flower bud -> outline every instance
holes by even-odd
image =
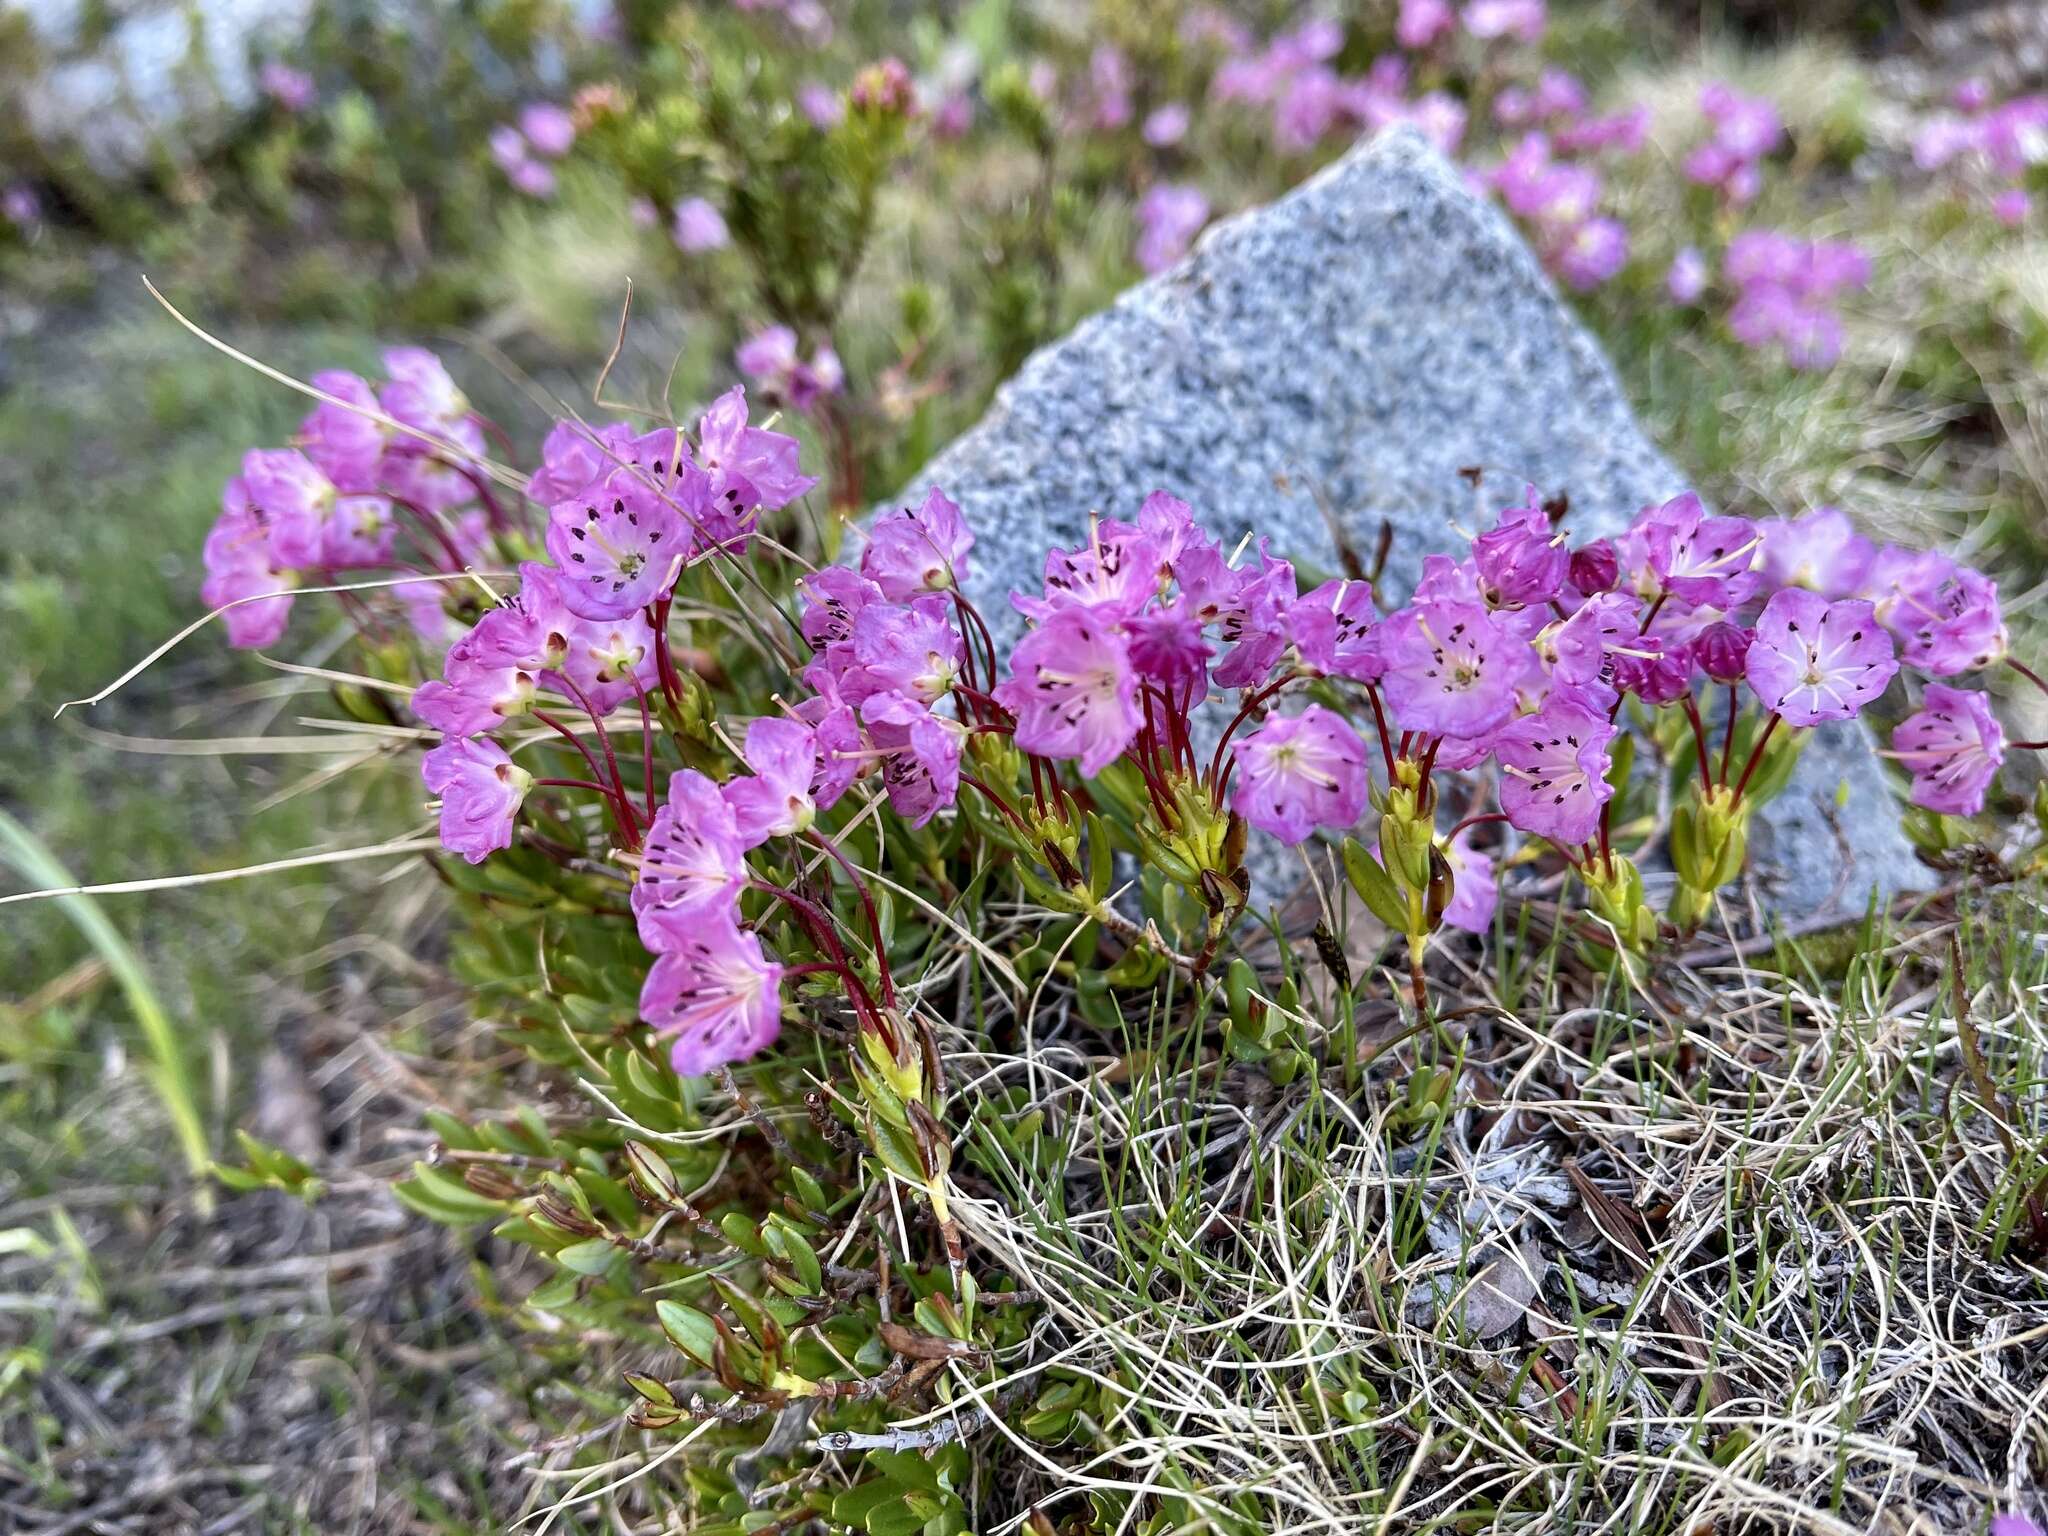
[[[915,113],[915,89],[908,69],[901,60],[891,56],[864,68],[856,75],[849,93],[850,102],[855,111],[884,115],[909,117]]]
[[[1707,626],[1693,642],[1694,657],[1701,669],[1717,683],[1732,684],[1739,682],[1745,675],[1747,654],[1754,636],[1753,631],[1725,620]]]
[[[1619,562],[1614,548],[1610,540],[1600,539],[1574,551],[1570,557],[1569,578],[1571,585],[1583,595],[1590,597],[1613,590],[1619,580]]]

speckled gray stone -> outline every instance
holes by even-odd
[[[118,8],[104,36],[88,37],[82,23],[83,7],[70,0],[0,0],[0,19],[20,15],[43,57],[42,66],[21,89],[19,109],[30,134],[49,151],[75,151],[99,174],[122,177],[142,169],[158,151],[190,153],[218,143],[233,122],[257,103],[258,81],[251,59],[288,50],[304,34],[313,0],[147,0]]]
[[[970,591],[1003,639],[1021,628],[1005,597],[1013,587],[1036,586],[1047,547],[1079,540],[1091,510],[1128,518],[1155,487],[1181,494],[1223,539],[1256,532],[1297,563],[1336,571],[1330,521],[1368,559],[1383,519],[1393,525],[1392,587],[1405,592],[1426,553],[1453,550],[1526,483],[1570,497],[1570,526],[1583,535],[1617,532],[1640,507],[1684,489],[1683,478],[1641,434],[1608,363],[1563,305],[1512,226],[1412,130],[1396,129],[1361,147],[1276,203],[1216,225],[1179,266],[1142,284],[1025,363],[980,424],[935,457],[899,499],[913,502],[935,483],[961,504],[977,534]],[[1857,729],[1820,733],[1756,839],[1767,893],[1786,917],[1815,914],[1834,892],[1858,907],[1873,884],[1884,893],[1925,883],[1891,813],[1867,814],[1887,790],[1867,736]],[[1845,779],[1853,796],[1840,828],[1854,859],[1847,873],[1825,811]],[[1483,501],[1459,471],[1476,465],[1486,475]]]

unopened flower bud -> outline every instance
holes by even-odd
[[[1745,676],[1748,651],[1754,637],[1753,631],[1727,621],[1720,621],[1709,626],[1700,633],[1693,644],[1695,658],[1702,670],[1718,684],[1735,684]]]
[[[1619,579],[1619,563],[1612,542],[1601,538],[1573,552],[1569,564],[1569,578],[1571,585],[1583,595],[1590,597],[1613,590]]]
[[[864,68],[856,75],[849,92],[849,100],[854,110],[882,115],[911,116],[915,109],[915,89],[909,71],[902,61],[892,56]]]

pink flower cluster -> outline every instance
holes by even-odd
[[[1274,38],[1261,50],[1242,32],[1231,37],[1232,54],[1218,67],[1210,82],[1210,99],[1219,104],[1236,103],[1269,106],[1274,144],[1286,153],[1307,153],[1334,131],[1384,128],[1398,122],[1413,123],[1446,154],[1455,154],[1466,125],[1465,108],[1448,94],[1436,90],[1412,101],[1408,96],[1409,77],[1406,62],[1393,54],[1378,59],[1364,77],[1341,78],[1330,63],[1343,44],[1342,28],[1332,21],[1313,21]]]
[[[763,510],[779,509],[816,483],[797,472],[797,444],[786,436],[749,427],[744,392],[734,388],[702,418],[694,445],[675,427],[638,434],[623,423],[597,428],[564,421],[550,433],[526,493],[550,511],[544,543],[551,562],[523,564],[519,590],[449,646],[439,677],[416,690],[413,711],[446,739],[444,763],[489,758],[494,765],[502,748],[482,739],[524,715],[574,741],[592,766],[592,787],[606,794],[627,845],[637,844],[641,827],[617,771],[607,772],[541,705],[551,693],[587,715],[603,741],[603,717],[669,682],[665,608],[681,568],[711,555],[744,553]],[[522,777],[455,776],[441,793],[443,842],[473,862],[509,844],[526,783]]]
[[[1539,128],[1526,133],[1501,163],[1479,177],[1528,228],[1547,265],[1577,291],[1590,291],[1612,278],[1627,261],[1629,242],[1626,225],[1600,211],[1605,184],[1597,169],[1581,161],[1556,159],[1554,153],[1568,141]],[[1639,127],[1632,136],[1624,135],[1614,141],[1630,151],[1641,143]],[[1533,99],[1528,111],[1539,109]]]
[[[671,225],[671,236],[677,248],[686,254],[697,254],[726,248],[730,243],[730,234],[726,221],[716,206],[702,196],[692,196],[676,204]]]
[[[1623,695],[1685,710],[1704,734],[1695,688],[1744,683],[1773,722],[1799,728],[1852,717],[1884,691],[1901,666],[1944,680],[2002,659],[2006,635],[1992,583],[1939,554],[1870,545],[1832,508],[1792,521],[1713,516],[1690,494],[1645,510],[1622,537],[1571,548],[1533,495],[1473,541],[1465,558],[1430,557],[1410,603],[1383,616],[1368,583],[1341,579],[1298,594],[1293,567],[1264,550],[1241,564],[1226,558],[1174,497],[1157,493],[1130,523],[1098,521],[1085,545],[1049,555],[1042,595],[1013,599],[1032,623],[994,697],[1013,716],[1015,745],[1036,757],[1073,760],[1090,777],[1126,758],[1168,802],[1168,780],[1198,771],[1188,722],[1217,690],[1237,690],[1244,700],[1211,765],[1211,788],[1252,825],[1285,841],[1353,827],[1367,805],[1371,762],[1420,764],[1420,774],[1497,768],[1501,812],[1511,824],[1573,853],[1603,834],[1609,752]],[[1902,729],[1901,758],[1913,769],[1915,802],[1945,810],[1976,810],[2003,748],[1985,698],[1942,683],[1929,686],[1924,706]],[[1378,750],[1341,714],[1319,702],[1285,715],[1271,701],[1318,678],[1355,690],[1369,706]],[[1714,772],[1701,734],[1702,775],[1726,785],[1731,765]]]
[[[566,157],[578,136],[574,120],[566,109],[552,103],[538,102],[527,105],[520,112],[517,124],[502,124],[492,130],[487,143],[494,161],[516,189],[535,199],[551,199],[556,189],[556,175],[550,163]]]
[[[955,618],[972,612],[956,595],[974,539],[956,505],[935,489],[917,508],[902,508],[874,520],[857,571],[835,566],[809,575],[800,583],[801,631],[814,656],[801,675],[812,692],[795,710],[839,756],[845,786],[858,777],[877,773],[894,811],[918,828],[954,802],[960,788],[964,725],[935,709],[958,691],[970,717],[990,678],[978,670]]]
[[[1134,255],[1139,268],[1149,274],[1161,272],[1181,259],[1211,215],[1211,205],[1205,194],[1192,184],[1158,183],[1149,189],[1135,210],[1140,231]]]
[[[549,510],[548,563],[522,566],[520,591],[451,646],[441,679],[418,690],[415,710],[445,738],[424,764],[448,847],[475,861],[508,844],[525,796],[545,784],[596,791],[612,809],[635,872],[631,909],[654,962],[641,992],[641,1016],[669,1039],[677,1071],[697,1074],[757,1052],[776,1037],[785,968],[744,918],[743,897],[780,902],[824,957],[805,967],[838,973],[863,1020],[882,1018],[829,913],[748,867],[755,849],[789,838],[843,859],[814,823],[866,780],[910,826],[924,827],[971,786],[1032,844],[1071,816],[1059,766],[1140,786],[1161,839],[1229,814],[1285,842],[1352,829],[1399,784],[1430,822],[1441,797],[1461,818],[1436,840],[1457,885],[1443,920],[1482,930],[1495,908],[1493,859],[1478,830],[1503,820],[1587,869],[1606,855],[1617,718],[1627,695],[1689,721],[1703,788],[1739,802],[1774,731],[1854,718],[1905,670],[1921,675],[1921,699],[1892,742],[1918,805],[1964,815],[1980,808],[2006,746],[1987,696],[1954,681],[2003,659],[2007,636],[1994,586],[1943,555],[1869,543],[1834,508],[1767,522],[1712,514],[1690,493],[1644,510],[1621,536],[1572,545],[1533,490],[1456,556],[1430,556],[1409,600],[1387,612],[1371,582],[1339,578],[1301,592],[1293,566],[1264,546],[1227,552],[1172,494],[1155,492],[1128,522],[1096,517],[1081,544],[1049,551],[1038,590],[1011,594],[1028,627],[1005,661],[962,589],[974,537],[943,491],[875,520],[856,566],[819,569],[798,582],[803,694],[747,725],[736,776],[674,773],[664,806],[653,808],[651,738],[644,826],[620,777],[536,702],[553,693],[586,712],[609,763],[606,715],[671,684],[666,605],[687,562],[744,556],[759,515],[806,491],[792,439],[751,427],[738,389],[714,404],[695,434],[558,425],[529,490]],[[592,769],[592,780],[532,780],[492,734],[522,714],[568,738]],[[966,763],[969,740],[1004,735],[1024,763],[1038,820],[1013,803],[1019,782],[984,783]],[[1734,712],[1746,687],[1764,719],[1745,761],[1732,761]],[[1720,688],[1732,720],[1717,750],[1705,719]],[[885,1007],[893,994],[877,928],[875,954]],[[1219,735],[1198,723],[1212,704],[1231,712]]]
[[[829,343],[819,344],[808,361],[802,358],[796,333],[787,325],[771,325],[754,334],[736,350],[735,363],[741,373],[761,386],[764,394],[802,414],[810,414],[824,398],[838,394],[844,385],[844,371],[837,354]]]
[[[653,818],[639,861],[632,901],[641,939],[657,958],[641,991],[641,1017],[672,1039],[672,1061],[687,1076],[753,1054],[776,1037],[782,969],[739,922],[739,895],[752,884],[783,901],[827,954],[838,949],[827,918],[799,895],[749,878],[745,855],[773,839],[807,836],[817,814],[831,809],[859,778],[878,773],[893,811],[919,827],[954,800],[960,783],[963,726],[933,710],[972,672],[946,606],[973,541],[953,503],[934,491],[922,505],[877,519],[857,571],[834,566],[803,581],[801,631],[815,653],[802,678],[815,691],[796,705],[790,718],[759,717],[747,727],[743,756],[748,771],[720,785],[692,770],[673,776],[667,805]],[[850,994],[871,1012],[862,984],[846,970]],[[890,987],[885,958],[879,959],[886,1002]]]
[[[1825,370],[1840,358],[1844,333],[1833,303],[1843,294],[1866,287],[1873,271],[1869,255],[1848,241],[1808,241],[1779,231],[1759,229],[1738,234],[1725,252],[1722,271],[1736,298],[1729,315],[1730,330],[1740,342],[1753,348],[1780,347],[1792,367]]]
[[[1911,148],[1916,165],[1929,172],[1953,165],[1995,185],[1991,206],[1996,216],[2007,225],[2023,224],[2030,209],[2030,198],[2022,183],[2031,167],[2048,162],[2048,95],[2029,95],[1992,106],[1987,86],[1976,80],[1964,82],[1955,93],[1952,110],[1929,117],[1915,132]]]
[[[1784,142],[1784,127],[1776,108],[1765,99],[1743,95],[1724,82],[1712,82],[1703,88],[1698,103],[1710,129],[1707,139],[1689,153],[1682,168],[1688,180],[1714,189],[1728,206],[1741,207],[1753,201],[1761,187],[1761,162]]]
[[[230,643],[249,648],[271,645],[283,634],[293,605],[293,591],[306,581],[365,571],[458,572],[488,536],[490,513],[487,490],[473,466],[484,450],[482,424],[437,358],[418,348],[396,348],[382,356],[388,377],[377,386],[352,373],[331,370],[314,375],[312,385],[329,397],[304,419],[290,448],[251,450],[223,490],[222,512],[205,541],[203,598],[224,613]],[[445,630],[441,585],[429,580],[394,587],[419,633],[437,639]],[[400,550],[401,522],[413,547]]]

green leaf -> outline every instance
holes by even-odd
[[[715,1324],[708,1315],[692,1307],[665,1298],[656,1301],[657,1318],[664,1332],[677,1348],[706,1368],[710,1369],[718,1336]]]
[[[52,900],[83,934],[115,976],[155,1061],[150,1076],[171,1120],[172,1130],[189,1169],[203,1175],[211,1165],[207,1135],[187,1061],[185,1040],[163,1004],[135,951],[91,898],[73,889],[76,883],[58,860],[26,827],[0,809],[0,859],[38,888],[64,892]]]
[[[1356,839],[1348,837],[1343,841],[1342,852],[1347,876],[1354,889],[1373,914],[1390,932],[1401,933],[1406,931],[1408,924],[1407,904],[1385,869]]]
[[[446,1173],[423,1162],[415,1162],[411,1177],[393,1187],[394,1196],[412,1209],[446,1225],[467,1225],[500,1217],[506,1212],[501,1203],[486,1199]]]
[[[620,1251],[606,1238],[594,1238],[566,1246],[554,1255],[558,1263],[574,1273],[590,1276],[601,1275],[610,1269],[621,1256]]]

